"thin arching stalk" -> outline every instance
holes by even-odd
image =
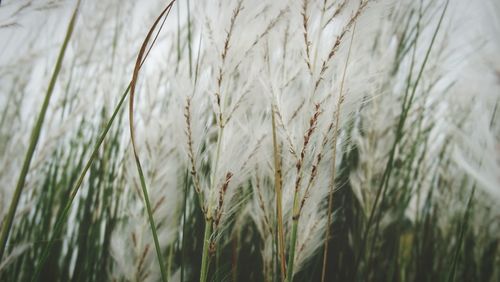
[[[137,80],[142,63],[144,55],[147,55],[147,47],[150,40],[156,27],[164,17],[162,27],[175,1],[175,0],[169,3],[156,20],[152,26],[145,39],[138,55],[131,82],[130,91],[129,116],[131,141],[136,165],[139,176],[149,221],[154,241],[157,256],[160,267],[162,281],[168,281],[166,267],[157,235],[157,230],[149,197],[145,179],[137,148],[135,137],[134,118],[134,100],[135,88]],[[157,38],[153,39],[153,45],[155,40]]]

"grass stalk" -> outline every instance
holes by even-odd
[[[282,208],[282,180],[281,161],[279,145],[277,139],[276,128],[275,111],[275,107],[276,106],[272,105],[272,126],[273,146],[273,150],[275,170],[275,187],[276,213],[278,250],[279,255],[280,259],[280,267],[282,280],[284,280],[286,273],[286,261],[285,256],[283,219]]]
[[[205,220],[205,226],[203,244],[202,260],[200,276],[200,282],[206,282],[208,277],[209,263],[209,253],[210,239],[212,232],[212,220],[213,219],[209,218]]]
[[[135,157],[137,168],[140,178],[141,186],[147,211],[148,217],[149,222],[153,237],[157,256],[160,266],[162,281],[168,281],[168,277],[166,267],[158,240],[157,231],[150,202],[144,175],[140,161],[136,153]]]
[[[191,19],[190,10],[191,10],[190,6],[190,2],[191,1],[187,0],[187,20],[188,40],[188,49],[189,69],[189,74],[191,78],[192,76],[192,67],[193,69],[192,62],[192,34]]]
[[[456,269],[459,258],[460,253],[464,239],[464,236],[467,229],[468,220],[470,215],[473,201],[475,192],[476,191],[476,187],[475,184],[471,191],[463,217],[460,229],[459,237],[455,249],[450,271],[448,277],[448,281],[451,282],[455,281],[455,277]]]
[[[326,233],[324,238],[323,259],[322,272],[321,277],[321,281],[324,282],[326,278],[326,270],[328,255],[328,245],[330,234],[330,229],[332,222],[333,194],[335,185],[336,175],[337,142],[339,129],[340,117],[340,112],[344,97],[343,93],[345,80],[349,61],[351,53],[354,36],[355,33],[356,23],[354,23],[350,43],[341,81],[340,88],[339,97],[337,103],[337,107],[334,116],[334,127],[332,145],[332,175],[330,181],[329,193],[328,200],[328,209],[327,213],[328,215]]]
[[[163,17],[163,21],[161,24],[160,31],[175,1],[173,0],[167,5],[157,18],[148,33],[142,45],[137,58],[131,82],[130,91],[129,116],[131,141],[137,169],[140,179],[141,187],[143,194],[149,221],[155,245],[155,248],[161,272],[162,281],[168,281],[166,266],[161,250],[157,234],[157,230],[150,201],[143,171],[138,152],[135,138],[134,119],[134,98],[136,82],[141,68],[144,56],[147,56],[151,47],[147,52],[147,47],[156,27],[160,22]],[[153,46],[159,34],[158,32],[153,40],[151,46]]]
[[[290,240],[289,255],[288,259],[287,270],[286,281],[289,282],[293,281],[293,277],[294,261],[297,237],[297,233],[299,221],[300,213],[300,207],[298,193],[295,193],[294,197],[293,212],[293,216],[292,231]]]
[[[208,277],[209,263],[209,252],[211,241],[210,239],[212,234],[213,229],[212,227],[213,221],[212,210],[208,205],[205,211],[205,225],[203,246],[202,259],[202,263],[200,275],[200,282],[206,282]],[[224,131],[224,125],[223,121],[222,114],[220,114],[220,118],[219,133],[217,139],[216,153],[213,166],[214,170],[211,179],[210,190],[215,189],[215,180],[217,173],[220,154],[221,145]],[[207,200],[210,201],[210,199]]]
[[[293,278],[293,273],[295,254],[295,250],[297,242],[297,233],[299,221],[300,216],[303,205],[305,198],[301,201],[300,198],[300,192],[301,184],[303,173],[303,168],[305,161],[305,157],[308,145],[317,125],[318,119],[321,113],[320,106],[319,104],[315,104],[315,110],[313,115],[309,121],[309,127],[304,135],[302,149],[300,153],[300,157],[296,163],[297,176],[295,182],[295,187],[293,204],[292,217],[292,232],[290,242],[290,248],[287,267],[287,272],[286,281],[292,282]],[[308,192],[306,188],[306,194]]]
[[[22,192],[35,150],[38,143],[48,107],[53,93],[54,88],[62,66],[63,59],[75,25],[80,3],[80,0],[79,0],[76,5],[66,31],[65,37],[57,58],[56,64],[53,71],[45,96],[43,103],[31,134],[29,145],[16,186],[12,200],[7,214],[4,220],[0,237],[0,262],[2,261],[9,235]]]
[[[222,61],[217,79],[217,92],[214,94],[219,111],[218,113],[214,112],[217,117],[218,131],[215,156],[212,163],[213,170],[211,176],[209,190],[214,191],[216,182],[215,180],[217,175],[224,130],[227,121],[223,115],[223,110],[224,102],[221,101],[221,89],[223,78],[223,69],[229,48],[229,44],[236,19],[242,8],[242,1],[239,1],[232,15],[229,29],[225,41],[223,50],[221,54]],[[211,199],[209,199],[205,211],[205,228],[202,258],[202,264],[200,276],[200,281],[205,282],[208,276],[209,264],[208,262],[209,258],[209,248],[211,243],[210,240],[213,230],[212,224],[214,221],[210,204]],[[196,82],[196,76],[195,78],[195,84]]]
[[[182,224],[181,245],[181,253],[180,274],[180,281],[182,282],[184,281],[184,277],[185,249],[186,229],[187,205],[187,201],[189,190],[189,171],[187,170],[185,174],[184,191],[183,207]]]

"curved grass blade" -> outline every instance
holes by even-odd
[[[134,116],[133,112],[134,108],[134,102],[135,88],[144,55],[147,55],[146,49],[156,27],[162,18],[164,18],[162,26],[170,11],[175,1],[174,0],[169,3],[156,20],[147,35],[139,52],[133,74],[130,87],[129,114],[130,130],[131,140],[135,161],[140,179],[141,185],[150,225],[155,245],[158,261],[160,265],[162,280],[167,282],[167,272],[158,239],[156,227],[145,181],[145,178],[138,153],[135,139],[134,120]]]

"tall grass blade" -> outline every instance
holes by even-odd
[[[0,262],[2,261],[9,235],[22,192],[34,153],[39,140],[40,134],[42,129],[48,106],[50,102],[54,88],[62,66],[62,64],[67,47],[74,29],[80,4],[80,0],[78,0],[67,28],[66,34],[57,59],[45,96],[43,103],[31,134],[30,141],[28,148],[17,183],[11,203],[1,231],[0,240]]]
[[[456,269],[460,252],[464,238],[465,232],[466,232],[468,219],[471,212],[472,204],[474,197],[475,192],[476,190],[476,186],[474,186],[470,194],[462,221],[458,240],[456,245],[450,270],[448,277],[448,281],[451,282],[455,281],[455,277]]]
[[[163,25],[175,1],[173,0],[167,5],[155,21],[147,35],[138,54],[131,82],[130,90],[129,111],[130,132],[133,151],[138,173],[140,178],[141,186],[147,211],[149,221],[154,241],[157,256],[160,267],[162,281],[168,281],[166,266],[162,255],[157,233],[156,225],[154,221],[153,213],[145,181],[145,179],[137,148],[135,137],[134,122],[134,103],[135,87],[144,56],[147,56],[151,48],[147,51],[146,52],[148,44],[158,23],[163,19],[160,29]],[[159,33],[157,33],[151,45],[151,47],[153,46]]]

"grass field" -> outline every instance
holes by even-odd
[[[498,109],[500,94],[500,6],[496,0],[408,0],[172,1],[20,0],[0,3],[0,139],[0,281],[453,281],[500,281],[500,127]]]

